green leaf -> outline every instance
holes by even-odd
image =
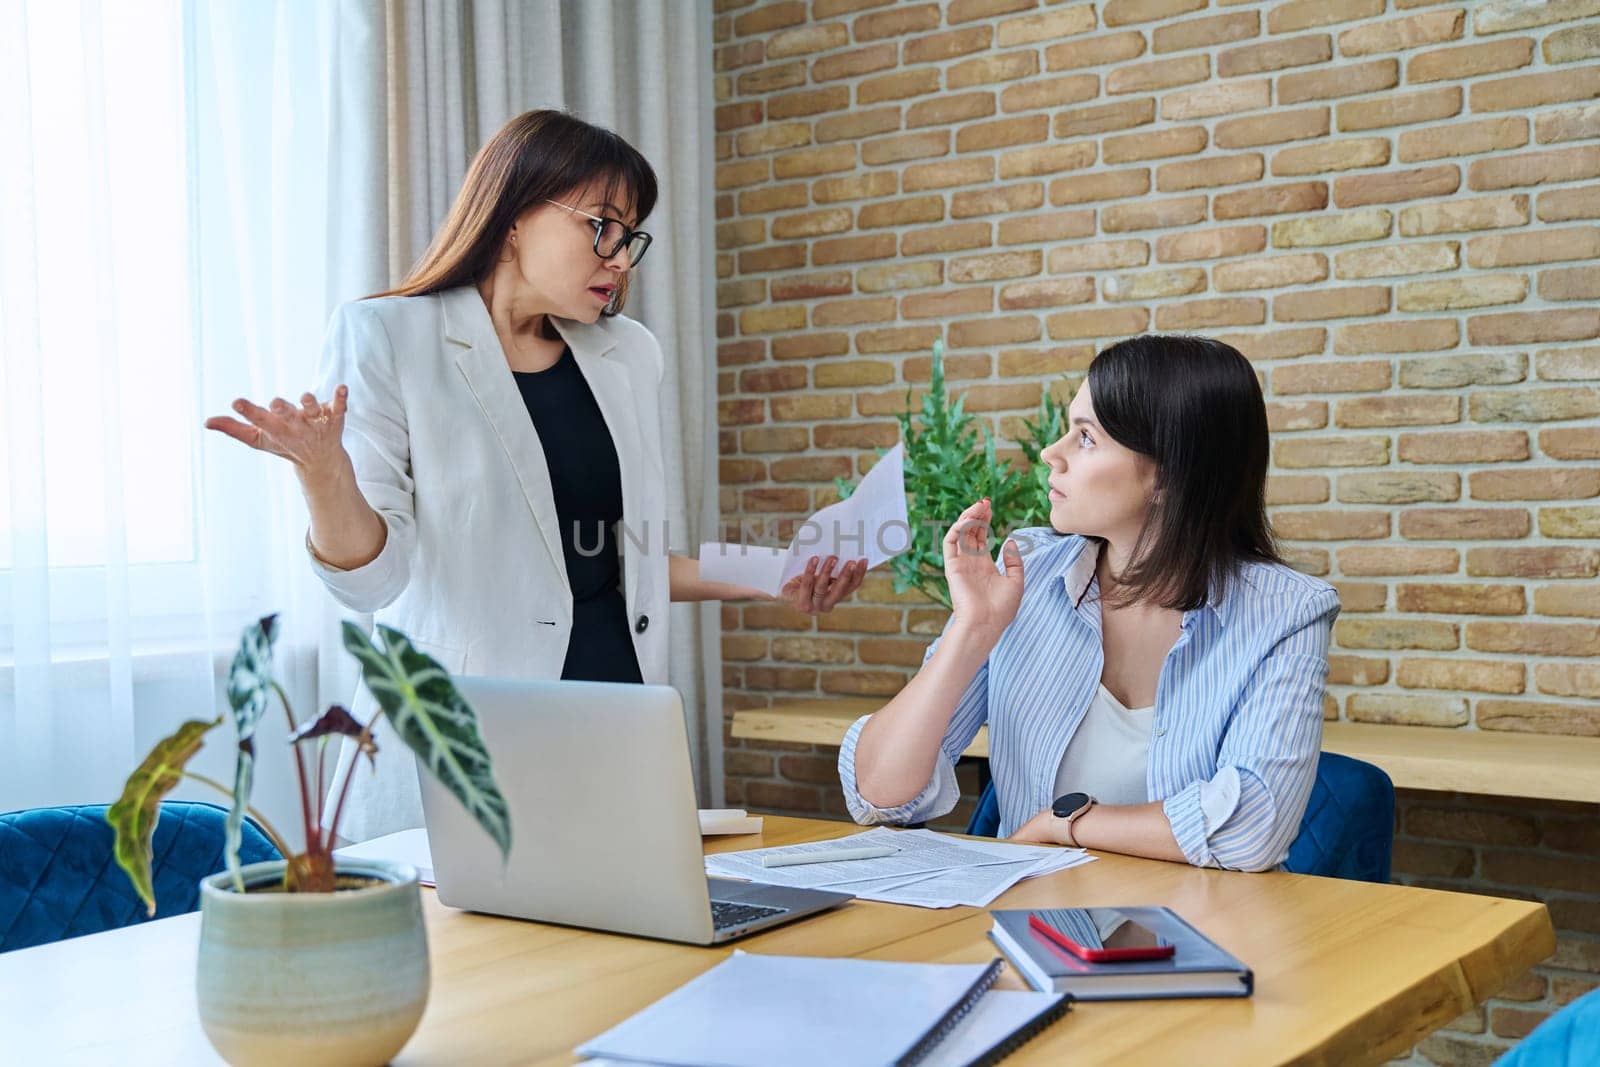
[[[152,856],[151,843],[159,812],[159,801],[179,784],[187,763],[202,747],[204,735],[223,722],[220,717],[212,721],[189,720],[156,745],[127,780],[120,798],[107,809],[106,818],[115,833],[114,854],[117,863],[127,874],[140,898],[147,904],[147,915],[154,916],[156,908],[151,869]]]
[[[231,803],[225,822],[225,855],[228,871],[238,892],[244,891],[240,870],[239,851],[242,839],[242,825],[253,787],[254,746],[253,739],[258,722],[268,706],[274,685],[271,673],[273,649],[276,636],[276,615],[267,615],[244,630],[229,672],[227,695],[236,728],[237,750]]]
[[[361,663],[364,682],[404,742],[498,844],[504,856],[509,857],[511,835],[508,808],[494,780],[489,755],[478,730],[476,716],[456,689],[446,669],[415,647],[404,633],[381,624],[376,627],[382,646],[368,639],[358,627],[347,621],[343,623],[343,644]]]

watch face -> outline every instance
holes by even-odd
[[[1087,803],[1089,799],[1087,794],[1082,792],[1074,792],[1063,795],[1055,800],[1052,810],[1056,816],[1064,818],[1069,816]]]

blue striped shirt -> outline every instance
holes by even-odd
[[[1184,613],[1179,635],[1160,671],[1146,773],[1148,799],[1161,801],[1176,841],[1192,865],[1263,871],[1281,865],[1297,832],[1314,779],[1321,740],[1329,642],[1339,603],[1333,587],[1281,565],[1248,563],[1201,608]],[[853,724],[840,748],[839,769],[848,808],[858,823],[902,824],[947,814],[960,798],[953,765],[983,724],[989,725],[990,763],[999,802],[1002,838],[1051,805],[1057,768],[1097,689],[1103,665],[1095,542],[1039,527],[1012,535],[1024,557],[1024,593],[1018,613],[961,697],[946,731],[933,777],[919,795],[898,807],[878,808],[863,800],[855,784],[854,750],[866,717]]]

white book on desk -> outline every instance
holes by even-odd
[[[575,1051],[593,1062],[674,1067],[814,1067],[820,1063],[835,1067],[966,1067],[994,1063],[1066,1009],[1067,999],[1055,994],[991,992],[1001,961],[984,964],[922,964],[843,958],[785,957],[737,953]]]

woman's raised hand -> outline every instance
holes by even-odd
[[[232,406],[244,421],[226,416],[217,416],[206,420],[205,427],[222,433],[252,448],[288,459],[303,477],[334,469],[348,458],[341,443],[348,391],[342,384],[335,391],[331,403],[320,403],[312,393],[303,394],[298,407],[281,398],[274,398],[265,409],[241,397]]]
[[[1023,590],[1023,566],[1020,552],[1014,541],[1007,539],[1002,550],[1003,572],[997,570],[990,554],[989,537],[992,509],[987,497],[963,511],[943,540],[944,568],[952,602],[953,618],[994,639],[1013,621],[1021,602]]]

